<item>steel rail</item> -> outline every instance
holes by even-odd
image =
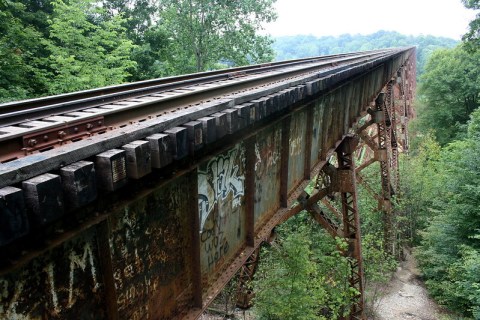
[[[157,79],[136,82],[76,92],[27,100],[5,103],[0,105],[0,127],[6,126],[25,121],[25,119],[32,120],[60,112],[64,112],[77,111],[81,104],[80,108],[89,107],[131,97],[148,94],[154,92],[171,90],[181,88],[186,86],[231,79],[240,76],[263,73],[288,67],[301,65],[318,62],[327,61],[344,57],[360,57],[385,52],[387,50],[373,50],[360,53],[351,53],[323,56],[315,58],[308,58],[233,68]]]
[[[80,140],[86,136],[123,126],[176,111],[181,106],[190,106],[209,99],[215,99],[242,90],[248,90],[308,73],[330,68],[332,73],[390,54],[397,49],[371,51],[353,54],[343,54],[275,63],[274,66],[257,65],[252,68],[245,67],[219,71],[217,75],[201,76],[205,73],[157,80],[173,82],[131,89],[136,83],[69,94],[72,100],[50,105],[47,101],[57,101],[57,96],[0,105],[0,162],[13,160],[42,149],[29,146],[30,143],[37,143],[39,137],[31,138],[35,132],[51,132],[59,127],[58,135],[67,134],[62,130],[71,123],[75,126],[81,121],[79,127],[92,125],[86,121],[96,120],[100,126],[89,132],[84,128],[82,133],[51,139],[43,150],[51,149],[55,145]],[[127,91],[100,94],[106,90],[118,90],[123,87]],[[232,76],[232,70],[245,70],[236,76]],[[85,98],[85,94],[90,95],[93,91],[98,95]],[[20,110],[7,112],[5,111],[15,109],[15,105]],[[329,76],[328,69],[323,76]],[[36,103],[36,107],[32,107],[32,103]]]

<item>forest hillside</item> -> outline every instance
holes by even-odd
[[[454,48],[459,42],[452,39],[427,35],[416,36],[406,35],[391,31],[379,31],[369,35],[354,35],[346,34],[336,37],[332,36],[316,37],[312,35],[303,35],[276,37],[272,46],[275,53],[275,59],[279,61],[314,56],[325,55],[378,49],[396,47],[417,46],[417,73],[420,74],[424,71],[424,66],[431,53],[440,48]]]

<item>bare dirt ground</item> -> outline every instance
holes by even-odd
[[[376,319],[383,320],[437,320],[442,319],[442,315],[445,315],[436,304],[428,295],[423,283],[418,279],[419,273],[414,257],[408,251],[406,254],[406,261],[402,262],[397,270],[388,286],[386,293],[380,300],[376,311],[377,315]]]

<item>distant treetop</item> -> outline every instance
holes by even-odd
[[[432,52],[440,48],[454,48],[459,42],[452,39],[441,37],[436,37],[429,35],[411,36],[403,35],[397,32],[382,30],[369,35],[354,35],[346,34],[335,37],[331,36],[316,37],[312,35],[304,35],[276,37],[273,46],[276,56],[277,61],[293,59],[314,56],[343,53],[348,52],[363,51],[386,48],[396,47],[413,46],[417,46],[417,73],[421,74],[424,68],[425,62]]]

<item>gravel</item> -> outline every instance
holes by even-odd
[[[380,298],[379,305],[377,311],[377,319],[384,320],[436,320],[440,319],[441,312],[435,302],[428,296],[427,292],[422,283],[418,279],[419,272],[416,265],[416,261],[409,252],[406,256],[406,261],[402,262],[389,285],[386,295]]]

